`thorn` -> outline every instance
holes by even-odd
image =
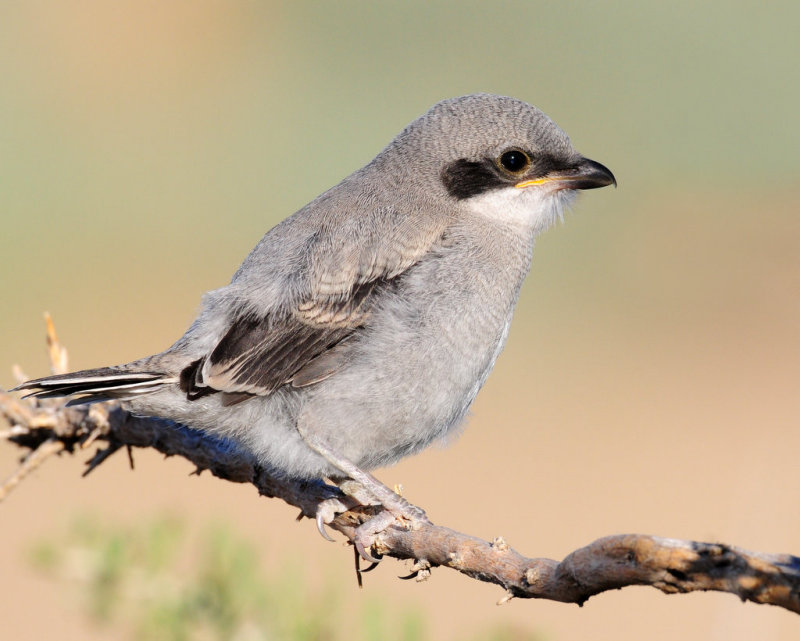
[[[301,510],[297,516],[295,520],[299,522],[300,521],[305,517],[303,510]]]
[[[101,432],[100,428],[94,428],[88,435],[80,444],[80,449],[86,449],[92,445],[96,439],[100,436]]]
[[[20,436],[26,435],[30,433],[26,427],[19,425],[14,424],[9,428],[5,430],[0,431],[0,439],[10,439],[15,437]]]
[[[403,495],[404,488],[402,484],[398,483],[393,486],[393,490],[395,494],[402,497]]]
[[[65,445],[62,441],[52,438],[43,442],[26,457],[13,475],[0,485],[0,501],[6,497],[24,478],[37,468],[49,457],[64,450]]]
[[[31,379],[27,376],[18,364],[14,364],[12,367],[12,375],[18,384],[21,384]]]
[[[87,469],[83,472],[82,477],[85,477],[89,474],[113,454],[122,447],[120,443],[110,443],[106,449],[102,450],[99,449],[91,460],[87,462]]]
[[[507,591],[507,593],[499,600],[498,601],[496,605],[500,606],[505,604],[509,602],[510,600],[514,598],[514,594],[509,591]]]
[[[135,470],[135,466],[134,462],[132,446],[128,443],[126,446],[128,456],[129,466],[131,470]]]
[[[24,426],[29,432],[32,426],[30,424],[33,419],[35,414],[30,402],[21,401],[10,394],[0,390],[0,415],[4,416],[9,423],[16,425]]]
[[[44,312],[44,317],[46,325],[47,343],[51,369],[53,374],[62,374],[68,372],[68,365],[67,350],[60,343],[57,336],[52,318],[48,312]]]

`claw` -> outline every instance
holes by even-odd
[[[326,540],[332,542],[336,541],[328,533],[325,527],[324,514],[319,510],[316,515],[316,522],[317,528],[322,537]]]
[[[316,526],[322,537],[329,541],[334,541],[324,526],[333,522],[337,514],[341,514],[356,506],[382,505],[383,509],[373,516],[356,528],[353,538],[354,549],[359,558],[371,564],[365,571],[373,570],[383,557],[379,554],[373,555],[372,549],[379,534],[394,524],[408,530],[416,529],[431,523],[424,511],[390,490],[365,473],[358,471],[361,477],[365,477],[370,487],[366,488],[359,482],[352,479],[345,479],[338,483],[346,496],[322,500],[317,506],[316,515]],[[412,568],[411,578],[427,574],[420,568]]]
[[[357,535],[354,541],[354,544],[356,549],[361,558],[375,565],[379,563],[381,559],[373,556],[368,552],[363,543]]]
[[[366,568],[362,570],[360,566],[361,558],[358,548],[354,544],[354,556],[355,568],[357,580],[358,587],[361,588],[363,587],[363,581],[362,574],[371,571],[379,564],[375,563],[372,563]]]
[[[363,559],[372,563],[378,563],[380,559],[373,556],[370,552],[375,539],[375,536],[383,531],[395,521],[395,517],[388,512],[383,511],[363,523],[355,530],[354,543],[359,554]]]
[[[410,575],[397,577],[402,580],[416,579],[419,581],[425,581],[430,575],[431,563],[425,559],[416,560],[410,570]]]
[[[338,514],[341,514],[349,510],[353,506],[348,498],[344,497],[341,501],[339,498],[331,498],[323,500],[317,505],[316,514],[316,522],[317,528],[323,538],[329,541],[335,541],[327,532],[325,525],[332,523]]]
[[[378,568],[378,562],[373,562],[367,567],[363,569],[359,569],[359,570],[362,574],[374,570],[377,566]]]

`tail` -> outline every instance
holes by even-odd
[[[175,377],[159,372],[135,371],[126,370],[126,366],[85,370],[67,374],[51,376],[28,381],[10,391],[27,391],[26,397],[44,398],[75,397],[67,403],[67,406],[113,400],[127,400],[154,392],[164,385],[176,381]]]

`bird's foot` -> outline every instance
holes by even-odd
[[[407,530],[414,530],[431,523],[425,512],[374,479],[375,483],[366,488],[360,483],[347,478],[337,483],[345,496],[333,497],[319,502],[316,511],[316,522],[319,533],[328,541],[334,541],[324,526],[331,524],[337,516],[358,507],[382,508],[355,529],[353,543],[360,557],[373,564],[380,562],[380,556],[374,556],[371,551],[375,548],[379,535],[391,526],[400,527]]]
[[[331,524],[338,514],[342,514],[361,504],[358,500],[350,496],[328,498],[322,501],[317,505],[315,519],[318,530],[324,539],[333,542],[335,541],[328,533],[325,526]]]
[[[355,530],[353,543],[359,555],[365,560],[376,565],[381,560],[380,556],[376,557],[371,553],[376,541],[377,535],[384,531],[396,521],[395,516],[389,512],[384,510],[363,523]]]
[[[380,558],[373,556],[372,551],[375,547],[379,535],[391,526],[398,526],[407,530],[415,530],[431,523],[423,509],[412,504],[382,484],[379,484],[381,497],[376,497],[383,510],[359,526],[355,531],[354,544],[360,556],[367,561],[374,563],[380,562]],[[370,487],[366,492],[373,493],[373,487]]]
[[[379,559],[372,556],[369,551],[374,547],[377,535],[397,521],[403,529],[413,530],[430,523],[424,511],[420,507],[415,506],[383,484],[374,477],[334,451],[318,437],[307,433],[298,427],[298,432],[307,445],[334,467],[342,472],[344,476],[337,478],[331,478],[339,487],[345,495],[345,499],[329,499],[321,502],[317,509],[317,526],[324,538],[331,539],[324,528],[324,524],[332,522],[336,515],[347,511],[356,505],[366,506],[377,505],[382,506],[383,510],[356,528],[354,543],[361,557],[370,562],[377,563]],[[348,507],[346,498],[356,502]]]

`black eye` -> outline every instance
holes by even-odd
[[[505,170],[513,174],[520,174],[527,170],[531,164],[531,159],[526,153],[518,149],[510,149],[502,154],[498,160],[500,166]]]

